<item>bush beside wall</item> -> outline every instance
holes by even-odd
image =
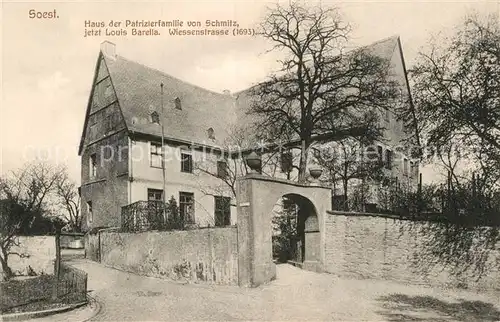
[[[40,276],[28,277],[21,279],[12,279],[8,281],[0,282],[1,304],[1,311],[3,312],[7,309],[24,305],[33,302],[44,300],[51,297],[52,293],[53,285],[56,280],[55,275],[42,275]]]
[[[0,291],[1,297],[0,308],[2,312],[16,308],[24,311],[27,304],[45,301],[47,306],[51,303],[60,303],[71,304],[80,303],[86,301],[87,285],[87,274],[79,269],[65,263],[61,263],[59,280],[55,275],[44,275],[29,277],[18,277],[0,283]],[[54,291],[57,283],[57,298]]]
[[[222,228],[211,228],[183,231],[172,231],[131,233],[115,232],[101,232],[101,263],[119,269],[142,275],[166,278],[170,279],[204,283],[234,285],[238,283],[238,273],[237,232],[236,227],[226,227]]]
[[[458,277],[450,273],[450,269],[441,265],[432,266],[419,258],[419,250],[426,236],[418,234],[416,230],[408,230],[402,229],[403,220],[372,216],[350,216],[330,214],[326,217],[325,234],[325,270],[340,276],[358,278],[386,279],[411,284],[417,284],[442,287],[457,287],[484,290],[500,290],[500,268],[496,264],[500,258],[500,252],[492,253],[489,262],[490,268],[485,276],[478,280],[471,270]]]

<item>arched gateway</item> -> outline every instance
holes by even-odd
[[[305,185],[281,179],[267,177],[259,174],[252,173],[238,179],[237,184],[237,207],[238,215],[237,219],[238,239],[238,273],[240,286],[247,286],[254,287],[273,280],[276,276],[276,268],[273,261],[272,246],[272,209],[278,199],[284,196],[291,198],[297,203],[302,205],[301,210],[307,212],[300,217],[304,220],[302,224],[304,235],[302,250],[303,268],[309,270],[322,271],[325,255],[323,246],[325,238],[324,224],[326,212],[331,209],[331,192],[329,188],[316,185]]]

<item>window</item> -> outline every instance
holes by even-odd
[[[378,147],[377,145],[378,159],[381,163],[383,159],[383,150],[382,146],[379,145]]]
[[[114,154],[114,147],[109,145],[107,145],[101,147],[101,155],[103,155],[103,161],[110,161],[112,157]]]
[[[97,175],[97,157],[95,153],[94,153],[90,155],[89,164],[89,174],[91,179],[96,177]]]
[[[411,177],[414,178],[418,178],[419,176],[419,170],[418,163],[416,162],[410,162],[411,170],[410,168],[411,173]]]
[[[87,204],[87,220],[90,224],[93,220],[93,214],[92,201],[88,201]]]
[[[378,158],[378,153],[373,146],[368,146],[365,151],[365,156],[367,160],[372,161],[377,160]]]
[[[385,120],[388,124],[390,121],[390,119],[391,113],[389,109],[386,109],[385,112]]]
[[[176,109],[181,110],[182,110],[181,101],[179,97],[176,97],[174,100],[174,104]]]
[[[188,222],[194,223],[194,195],[193,193],[185,192],[180,192],[179,195],[179,211],[181,219],[182,220],[186,220],[184,221]]]
[[[162,148],[161,144],[159,144],[151,142],[150,145],[150,165],[151,167],[162,168]]]
[[[214,197],[215,203],[215,212],[214,216],[215,220],[215,226],[225,226],[230,225],[230,221],[231,213],[230,215],[231,198],[229,197],[216,196]]]
[[[217,176],[220,178],[224,179],[228,177],[227,161],[217,161]]]
[[[215,140],[215,135],[214,130],[213,128],[209,128],[207,131],[207,135],[209,139],[214,140]]]
[[[386,169],[391,170],[392,168],[393,156],[393,152],[391,150],[387,149],[386,148],[385,157],[385,162],[386,160],[385,167]]]
[[[193,162],[191,153],[184,151],[185,152],[181,152],[181,172],[192,173],[193,171]]]
[[[148,196],[148,201],[163,201],[163,190],[155,189],[149,189],[147,190]]]
[[[155,111],[153,111],[150,116],[151,116],[151,121],[152,123],[156,123],[159,124],[160,122],[159,118],[159,114]]]
[[[408,159],[406,158],[404,158],[403,169],[403,173],[404,175],[408,175]]]
[[[287,173],[291,171],[292,170],[293,162],[293,157],[291,152],[287,151],[281,153],[280,161],[281,165],[281,171],[285,173]]]

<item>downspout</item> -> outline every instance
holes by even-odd
[[[165,149],[164,123],[164,98],[163,100],[164,92],[164,86],[163,82],[160,83],[161,97],[161,155],[162,173],[163,189],[162,198],[163,218],[165,226],[167,222],[166,201],[166,173],[165,158],[166,154]]]

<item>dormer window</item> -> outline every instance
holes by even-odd
[[[160,124],[158,123],[160,123],[159,118],[159,114],[155,111],[154,111],[150,114],[151,122],[152,123]]]
[[[215,140],[215,134],[213,128],[209,128],[207,131],[208,138],[212,140]]]
[[[179,97],[176,97],[174,100],[174,104],[176,109],[181,110],[182,110],[182,108],[181,101]]]

